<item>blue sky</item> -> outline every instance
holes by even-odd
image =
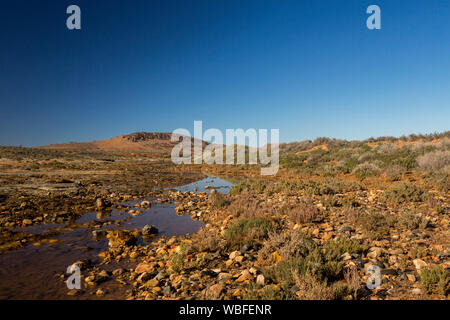
[[[330,1],[238,0],[178,1],[35,0],[2,2],[0,13],[0,145],[17,145],[32,146],[72,141],[100,140],[137,131],[170,132],[177,128],[186,128],[193,131],[193,120],[202,120],[204,129],[211,128],[280,128],[280,140],[285,142],[316,138],[322,136],[349,139],[363,139],[374,136],[440,132],[450,129],[450,5],[447,0],[411,1]],[[71,31],[66,28],[66,7],[71,4],[79,4],[82,14],[82,30]],[[371,31],[366,28],[366,8],[373,3],[381,7],[383,29]]]

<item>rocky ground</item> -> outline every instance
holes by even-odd
[[[58,159],[66,168],[46,169],[51,160],[43,160],[36,156],[20,161],[3,157],[1,214],[2,250],[12,250],[36,240],[23,233],[10,231],[13,227],[59,221],[65,222],[95,208],[103,210],[124,201],[151,195],[156,203],[176,203],[178,215],[186,214],[207,224],[196,234],[168,238],[157,237],[155,229],[108,231],[103,234],[110,241],[108,250],[100,253],[101,264],[93,265],[88,261],[76,262],[82,270],[84,289],[106,298],[111,294],[104,283],[115,282],[128,289],[124,299],[438,299],[448,299],[450,292],[450,212],[447,145],[441,141],[423,145],[373,142],[347,145],[331,141],[299,146],[282,146],[281,169],[275,177],[260,177],[258,167],[242,166],[173,166],[167,161],[107,154],[97,155],[70,155],[70,161]],[[161,186],[180,185],[210,174],[218,175],[236,184],[228,195],[214,190],[210,193],[161,190]],[[128,267],[114,268],[108,267],[119,261],[129,261]],[[157,238],[148,245],[138,244],[138,238]],[[141,203],[135,210],[152,204]],[[68,278],[61,273],[61,282]],[[70,295],[79,294],[75,289]],[[67,189],[59,190],[61,184]]]

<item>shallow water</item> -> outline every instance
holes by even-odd
[[[142,229],[146,224],[156,226],[159,230],[160,235],[169,236],[177,236],[197,232],[204,224],[199,221],[192,220],[189,215],[178,216],[175,211],[175,205],[154,203],[149,199],[152,204],[150,208],[137,216],[133,216],[127,212],[115,210],[108,214],[93,212],[87,213],[79,218],[74,224],[66,226],[53,224],[43,225],[35,225],[27,228],[15,229],[32,233],[42,233],[56,231],[60,234],[52,238],[52,242],[46,241],[39,242],[39,245],[30,244],[21,249],[0,255],[0,299],[100,299],[91,293],[97,289],[88,290],[77,297],[68,297],[66,284],[57,277],[66,271],[67,267],[78,260],[89,259],[95,263],[101,262],[97,254],[108,249],[108,243],[106,239],[95,240],[92,235],[92,230],[111,229]],[[214,177],[207,178],[175,189],[182,191],[193,191],[196,187],[198,192],[210,191],[212,189],[203,189],[208,186],[227,194],[232,185],[228,182]],[[101,299],[119,299],[124,297],[126,289],[114,281],[108,281],[100,287],[107,289],[108,294]],[[87,228],[82,225],[97,221],[103,223],[111,221],[111,224],[100,228]],[[101,267],[108,270],[112,270],[119,267],[128,267],[125,262],[120,264],[115,263]],[[126,206],[131,206],[142,201],[127,202]],[[120,226],[115,224],[120,221]]]

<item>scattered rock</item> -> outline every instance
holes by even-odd
[[[419,271],[427,267],[429,265],[426,262],[420,259],[414,259],[413,262],[414,265],[417,270]]]
[[[135,272],[138,274],[146,272],[152,272],[154,270],[154,266],[153,264],[142,262],[144,263],[141,263],[136,267]]]
[[[144,236],[158,234],[159,230],[154,226],[145,225],[142,230],[142,233]]]
[[[213,297],[214,298],[219,298],[224,289],[224,286],[221,284],[215,284],[210,287],[209,287],[208,291],[209,295]]]

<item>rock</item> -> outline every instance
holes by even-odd
[[[115,248],[125,246],[130,246],[135,244],[137,240],[136,237],[133,236],[131,232],[123,230],[108,230],[107,233],[107,237],[109,241],[109,246],[113,248]]]
[[[350,227],[348,226],[344,226],[339,229],[338,230],[339,233],[350,232],[354,230]]]
[[[246,281],[254,279],[253,278],[253,277],[248,270],[244,270],[240,275],[236,281],[238,282],[242,282]]]
[[[142,230],[142,234],[145,236],[147,235],[151,235],[158,234],[159,230],[154,226],[145,225]]]
[[[96,291],[96,295],[99,296],[104,296],[105,295],[105,291],[101,290],[103,289],[99,289]]]
[[[162,291],[161,287],[157,286],[156,286],[152,288],[152,292],[154,293],[158,293]]]
[[[416,295],[420,295],[422,294],[422,290],[419,288],[415,288],[412,290],[412,294]]]
[[[23,219],[22,222],[23,225],[32,225],[32,220],[28,219]]]
[[[343,261],[347,261],[352,259],[352,256],[347,252],[345,252],[341,257],[341,258]]]
[[[106,230],[95,230],[93,231],[92,232],[93,238],[96,239],[100,239],[104,237],[105,237],[106,233]]]
[[[159,281],[163,280],[166,276],[166,275],[165,273],[161,271],[161,272],[158,273],[155,278]]]
[[[107,200],[101,198],[97,198],[99,199],[96,199],[95,206],[98,209],[104,209],[111,206],[111,203]]]
[[[239,251],[234,251],[230,253],[229,256],[230,259],[233,260],[237,257],[241,255],[241,252]]]
[[[72,289],[71,291],[70,289],[67,293],[68,296],[78,296],[80,293],[80,291],[76,289]]]
[[[142,207],[150,207],[151,205],[151,203],[149,201],[145,200],[141,202],[140,205]]]
[[[146,286],[151,287],[155,287],[159,285],[159,281],[155,278],[154,278],[150,280],[148,280],[145,284]]]
[[[412,274],[406,274],[407,279],[412,282],[416,282],[416,277]]]
[[[259,275],[258,275],[256,279],[256,283],[259,285],[264,286],[265,282],[265,277],[261,274]]]
[[[141,263],[136,267],[135,272],[138,274],[145,272],[150,272],[154,271],[154,266],[153,264],[142,262],[144,263]]]
[[[376,260],[376,258],[381,256],[382,252],[382,249],[378,247],[373,247],[371,248],[370,248],[368,253],[367,256],[369,259]]]
[[[218,279],[219,281],[223,280],[227,280],[233,277],[232,276],[230,273],[221,272],[220,274],[219,272]]]
[[[237,256],[235,259],[236,262],[241,263],[244,261],[244,256],[240,255],[242,256]]]
[[[115,276],[116,277],[121,275],[125,273],[126,271],[126,270],[122,268],[117,268],[119,269],[115,269],[112,273],[114,277]]]
[[[97,274],[95,278],[95,282],[97,283],[101,283],[107,281],[109,279],[109,275],[107,271],[105,270],[103,270]]]
[[[224,286],[220,284],[213,284],[208,290],[209,295],[215,298],[219,298],[221,294],[224,289]]]
[[[251,267],[249,270],[249,271],[252,275],[256,275],[258,271],[255,267]]]
[[[415,267],[418,271],[423,269],[427,267],[427,263],[424,261],[420,259],[417,259],[413,260],[413,263]]]

